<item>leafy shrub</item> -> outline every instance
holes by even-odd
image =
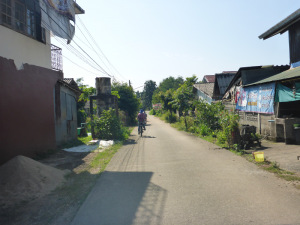
[[[221,111],[224,110],[224,106],[220,103],[215,104],[211,104],[211,105],[205,102],[200,100],[195,103],[195,107],[196,109],[195,113],[196,121],[197,124],[204,124],[209,128],[213,130],[216,130],[221,128],[219,122],[219,116]]]
[[[177,115],[173,113],[172,112],[172,116],[170,112],[167,112],[161,116],[164,118],[162,119],[169,123],[175,123],[177,120]]]
[[[195,126],[191,126],[188,130],[189,132],[194,133],[199,133],[197,132],[198,130],[199,129]]]
[[[128,128],[122,126],[120,121],[118,117],[116,116],[115,111],[114,109],[111,109],[107,110],[103,110],[101,116],[99,117],[93,116],[94,120],[89,123],[94,126],[95,136],[100,139],[109,140],[125,140],[128,135]]]
[[[159,109],[155,111],[155,115],[158,117],[160,117],[164,114],[163,113],[162,109]]]
[[[155,109],[151,109],[149,113],[149,115],[156,115],[156,113]]]
[[[199,131],[200,129],[200,135],[205,136],[209,135],[211,133],[210,129],[206,126],[207,125],[201,124]]]
[[[227,140],[227,138],[224,132],[221,131],[217,133],[217,142],[220,144],[225,144]]]
[[[261,140],[262,139],[262,135],[258,133],[254,134],[256,135],[257,139]]]
[[[227,110],[223,110],[225,111],[220,112],[219,123],[221,125],[223,133],[225,134],[229,147],[230,147],[234,144],[238,143],[239,141],[238,127],[239,115],[234,113],[235,112],[228,112]]]

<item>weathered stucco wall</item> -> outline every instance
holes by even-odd
[[[24,70],[17,70],[13,60],[8,60],[4,58],[0,57],[0,82],[1,86],[0,91],[0,139],[0,165],[18,155],[24,155],[32,158],[37,152],[41,152],[56,148],[55,133],[55,129],[53,89],[58,79],[63,79],[63,74],[58,72],[43,68],[26,64],[24,66]]]
[[[0,47],[0,56],[9,59],[13,59],[17,68],[21,67],[23,63],[27,63],[31,65],[34,65],[46,68],[51,69],[51,49],[49,45],[40,42],[34,39],[10,29],[0,25],[0,38],[1,42]],[[50,44],[50,36],[49,32],[46,32],[46,42]]]

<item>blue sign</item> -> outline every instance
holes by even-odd
[[[241,111],[250,112],[264,113],[269,114],[274,114],[274,106],[275,86],[275,82],[273,83],[253,86],[249,87],[241,88],[236,106],[236,109]]]

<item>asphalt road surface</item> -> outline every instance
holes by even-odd
[[[113,158],[91,192],[73,220],[72,225],[114,224],[118,225],[141,224],[145,225],[152,224],[250,224],[300,224],[300,191],[269,173],[258,169],[255,165],[228,151],[187,133],[178,131],[154,116],[148,116],[148,125],[143,138],[139,137],[135,128],[127,144],[123,146]]]

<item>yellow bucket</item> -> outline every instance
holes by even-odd
[[[264,160],[264,152],[254,152],[255,160],[255,161],[259,162],[263,162]]]

